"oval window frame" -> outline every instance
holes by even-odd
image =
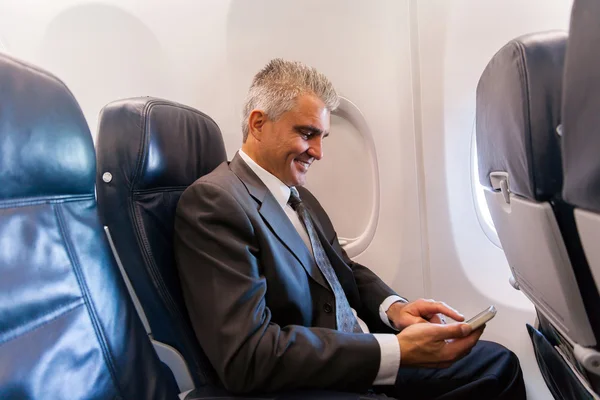
[[[470,145],[470,178],[472,199],[478,222],[480,227],[488,239],[497,247],[503,249],[493,222],[485,197],[484,188],[479,181],[478,160],[478,156],[476,142],[476,125],[474,120],[471,136]],[[485,211],[481,209],[485,206]]]
[[[366,152],[371,169],[371,179],[373,184],[373,188],[371,196],[372,206],[368,221],[364,230],[359,236],[353,238],[341,237],[337,237],[340,244],[351,258],[359,255],[366,250],[374,238],[378,223],[380,210],[380,184],[378,162],[374,139],[372,132],[369,127],[364,116],[358,107],[346,97],[340,96],[340,105],[332,114],[344,119],[354,126],[359,133],[361,134],[365,141]]]

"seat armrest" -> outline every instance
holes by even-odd
[[[194,388],[193,381],[189,370],[182,355],[173,347],[155,340],[151,340],[153,346],[159,358],[171,371],[181,392],[185,392]]]

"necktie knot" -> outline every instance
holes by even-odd
[[[296,188],[294,187],[290,187],[290,196],[288,200],[288,204],[292,207],[295,211],[297,207],[302,201]]]

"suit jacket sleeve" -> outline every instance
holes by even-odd
[[[371,386],[377,374],[380,360],[380,348],[373,335],[343,333],[330,329],[299,326],[279,326],[271,320],[271,313],[265,302],[265,294],[268,289],[257,255],[260,251],[254,238],[254,228],[244,207],[227,191],[215,183],[198,181],[185,191],[178,204],[175,226],[175,253],[184,295],[194,329],[200,343],[226,388],[238,393],[299,388],[325,388],[343,390],[365,390]]]
[[[392,289],[367,267],[350,259],[344,249],[339,245],[338,238],[332,223],[329,217],[316,198],[306,189],[300,188],[301,196],[309,206],[332,247],[352,269],[359,292],[362,304],[362,314],[359,310],[359,315],[367,324],[372,332],[397,333],[384,323],[381,319],[379,313],[379,308],[382,303],[387,297],[398,294]]]

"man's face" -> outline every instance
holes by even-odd
[[[324,137],[328,136],[330,127],[330,113],[321,100],[312,95],[302,95],[297,100],[296,106],[291,110],[285,113],[276,121],[266,120],[261,137],[260,149],[262,166],[289,186],[297,186],[305,184],[307,172],[312,162],[319,160],[323,157],[322,146],[322,141]]]

